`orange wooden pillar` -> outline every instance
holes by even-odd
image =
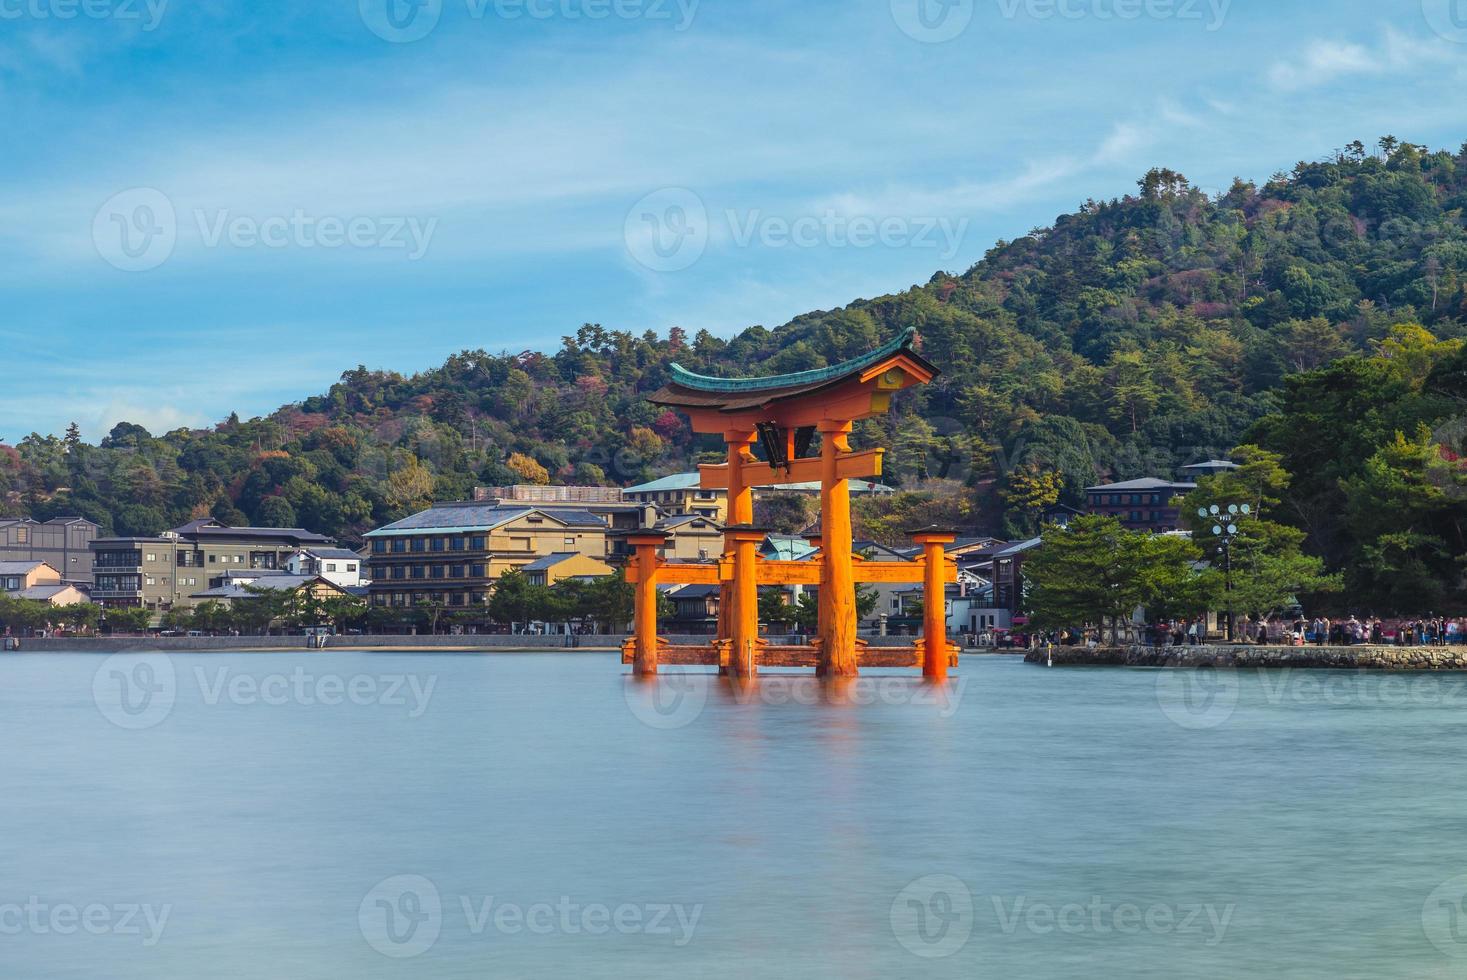
[[[956,539],[956,534],[932,529],[913,533],[913,540],[923,548],[924,574],[923,675],[927,680],[941,682],[947,679],[949,655],[946,609],[945,545],[953,543]]]
[[[753,491],[745,476],[744,465],[752,459],[752,448],[757,438],[755,431],[743,429],[726,430],[724,436],[727,448],[728,476],[727,496],[729,509],[726,525],[751,525],[753,521]],[[724,639],[732,637],[732,611],[735,603],[731,585],[722,585],[719,590],[718,639]],[[732,540],[726,533],[725,538],[724,555],[731,560],[736,550]]]
[[[637,568],[637,580],[634,595],[634,675],[652,675],[658,672],[657,607],[657,589],[658,549],[666,543],[666,533],[654,531],[639,531],[628,536],[628,543],[634,549]]]
[[[854,676],[858,674],[857,634],[849,482],[839,475],[839,454],[849,451],[850,420],[825,420],[818,427],[822,435],[821,456],[821,537],[822,541],[820,599],[820,660],[816,674],[833,677]]]
[[[738,677],[750,677],[757,673],[757,659],[754,654],[759,634],[757,547],[767,536],[766,530],[748,525],[730,525],[725,529],[727,538],[734,545],[733,560],[732,606],[730,619],[732,644],[729,660],[729,674]]]

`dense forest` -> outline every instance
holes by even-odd
[[[828,364],[862,353],[909,324],[919,328],[923,352],[945,372],[931,387],[904,395],[891,415],[861,424],[855,442],[891,446],[885,479],[906,491],[890,507],[938,509],[969,527],[1008,536],[1028,532],[1050,502],[1081,504],[1083,487],[1105,479],[1174,474],[1182,464],[1227,453],[1245,439],[1279,450],[1307,496],[1287,505],[1316,548],[1336,565],[1361,552],[1360,534],[1336,526],[1363,498],[1376,453],[1427,453],[1417,423],[1436,428],[1455,411],[1456,394],[1423,392],[1428,375],[1444,376],[1467,328],[1467,151],[1436,151],[1388,137],[1369,147],[1359,142],[1262,183],[1240,180],[1212,197],[1169,169],[1152,170],[1124,199],[1087,202],[1052,225],[997,244],[965,274],[938,273],[925,285],[724,339],[683,329],[635,334],[585,324],[554,353],[465,351],[416,376],[356,367],[325,393],[248,421],[232,416],[211,429],[154,433],[122,423],[95,447],[78,438],[35,435],[0,449],[0,515],[85,514],[113,533],[151,533],[206,513],[229,522],[304,526],[347,539],[433,500],[465,497],[473,486],[523,482],[630,483],[686,468],[718,447],[691,434],[682,419],[643,400],[664,381],[670,361],[708,373],[774,373]],[[1348,432],[1309,422],[1320,405],[1344,414]],[[1421,542],[1409,538],[1370,547],[1413,551]]]

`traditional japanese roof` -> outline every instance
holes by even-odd
[[[0,561],[0,574],[9,575],[25,575],[42,566],[50,567],[46,562],[39,560],[13,560],[11,561]],[[53,566],[52,570],[56,571]]]
[[[917,330],[910,327],[879,348],[853,359],[823,368],[766,377],[720,378],[697,374],[675,364],[669,366],[671,382],[648,398],[654,404],[678,407],[714,409],[726,412],[738,412],[813,393],[846,381],[881,363],[899,355],[909,358],[935,376],[937,369],[912,349]]]

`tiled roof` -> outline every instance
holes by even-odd
[[[623,489],[623,494],[657,492],[675,490],[697,489],[701,484],[701,479],[698,472],[674,474],[643,484]]]
[[[532,513],[543,513],[548,519],[568,526],[581,527],[606,527],[606,521],[599,516],[586,511],[557,509],[544,511],[531,507],[510,507],[482,504],[454,504],[440,504],[367,533],[365,537],[397,535],[421,531],[455,532],[462,531],[489,530]]]
[[[699,391],[718,393],[768,392],[773,390],[823,384],[863,370],[908,348],[916,338],[916,328],[909,327],[883,345],[863,355],[835,365],[782,375],[748,378],[717,378],[693,373],[676,364],[669,365],[669,371],[674,385]]]
[[[576,552],[558,552],[540,558],[521,567],[519,571],[543,571],[548,570],[578,555]]]
[[[1089,487],[1086,492],[1107,491],[1152,490],[1161,489],[1188,490],[1195,489],[1196,484],[1188,482],[1177,482],[1155,478],[1144,478],[1135,480]]]
[[[14,561],[0,561],[0,574],[11,575],[24,575],[29,573],[39,566],[46,565],[46,562],[39,560],[18,560]]]

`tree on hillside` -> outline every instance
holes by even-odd
[[[1050,629],[1109,624],[1112,642],[1118,642],[1119,625],[1139,608],[1193,594],[1189,583],[1199,551],[1185,538],[1128,531],[1114,517],[1086,516],[1073,519],[1067,527],[1046,530],[1043,543],[1024,564],[1024,573],[1029,585],[1026,602],[1036,624]]]

